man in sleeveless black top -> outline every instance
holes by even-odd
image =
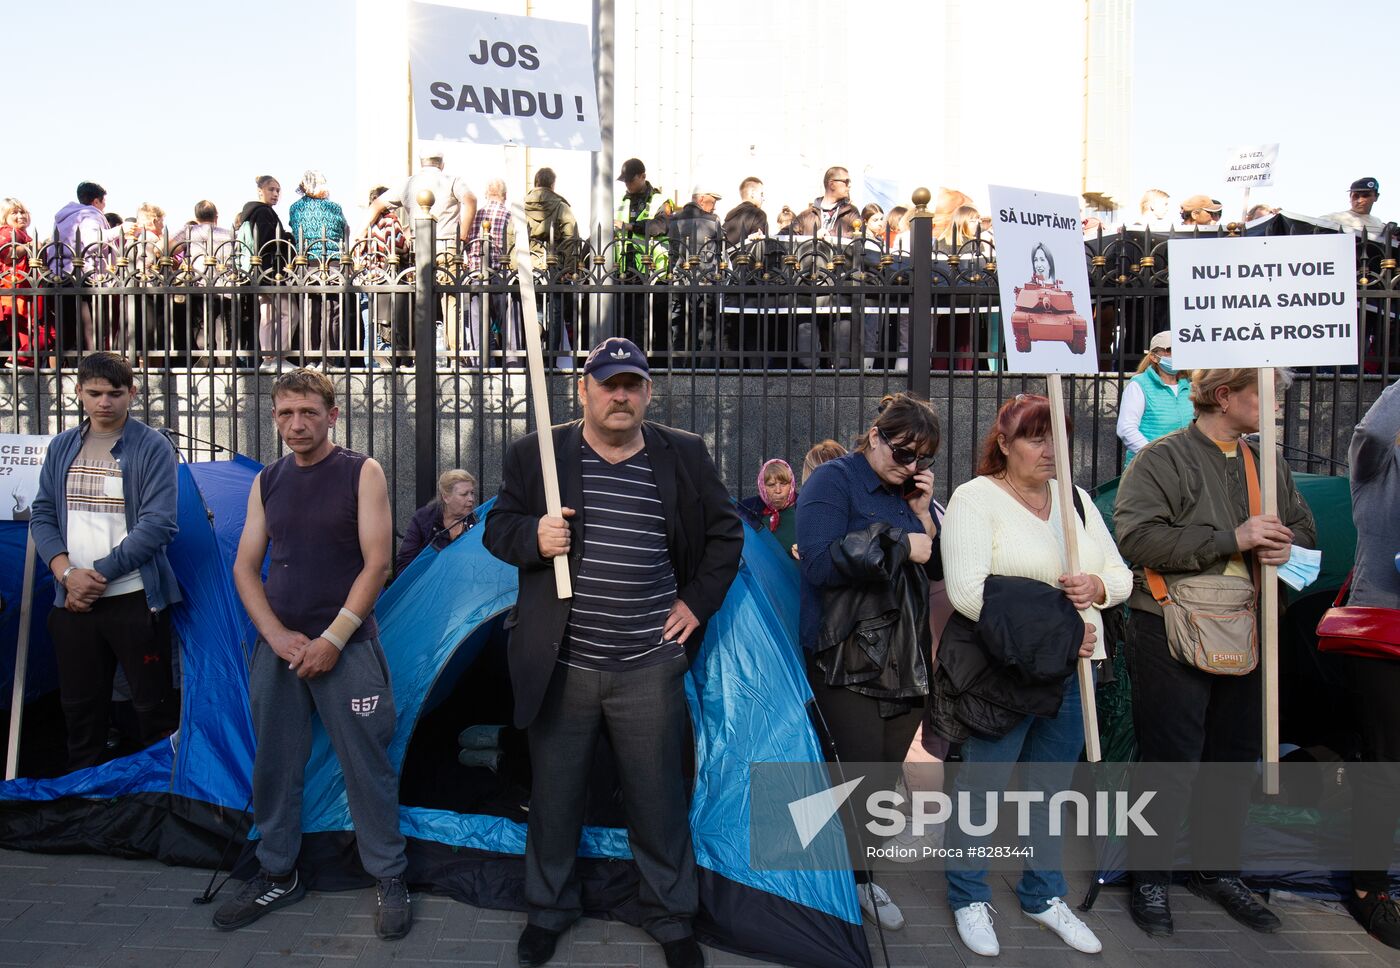
[[[411,924],[403,837],[398,828],[398,778],[387,752],[395,730],[395,707],[387,665],[372,608],[388,576],[392,542],[392,520],[384,471],[376,461],[333,444],[328,437],[338,415],[332,383],[320,372],[297,368],[276,380],[271,397],[277,428],[290,453],[261,472],[253,484],[234,569],[237,590],[259,634],[250,673],[251,704],[257,745],[253,773],[253,816],[262,835],[257,847],[260,870],[235,898],[216,911],[213,924],[224,931],[245,926],[270,911],[296,902],[306,893],[295,866],[300,852],[303,775],[311,747],[311,715],[318,712],[344,773],[347,798],[360,860],[378,886],[376,933],[387,940],[405,936]],[[265,585],[260,575],[265,556],[270,561]]]
[[[647,360],[633,342],[614,336],[592,350],[579,383],[584,420],[552,428],[564,516],[547,514],[537,434],[522,438],[505,453],[502,487],[485,523],[484,544],[493,554],[519,568],[519,596],[510,617],[509,657],[517,727],[528,728],[533,777],[526,849],[526,894],[530,917],[516,949],[522,967],[540,966],[552,958],[558,938],[582,913],[583,897],[575,863],[595,746],[605,731],[615,753],[632,852],[639,876],[638,903],[644,929],[662,944],[668,968],[700,968],[704,957],[691,929],[700,893],[689,831],[685,769],[690,727],[684,676],[704,637],[704,624],[720,607],[739,565],[743,528],[701,438],[644,420],[652,392]],[[551,559],[568,556],[573,598],[557,598]]]

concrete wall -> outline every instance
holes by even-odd
[[[754,494],[754,476],[763,459],[782,456],[797,467],[809,445],[828,436],[848,445],[869,426],[881,395],[907,386],[903,374],[823,373],[656,375],[651,418],[698,433],[708,442],[724,481],[736,497]],[[265,395],[272,378],[249,373],[157,374],[145,374],[137,413],[153,425],[179,430],[182,448],[194,460],[226,455],[234,449],[267,463],[281,453]],[[436,412],[438,468],[465,467],[480,477],[483,496],[499,488],[502,450],[513,440],[533,429],[522,371],[476,376],[440,375]],[[371,453],[385,465],[394,493],[396,519],[401,529],[414,508],[415,413],[411,372],[332,373],[342,407],[334,438],[346,446]],[[940,500],[972,473],[979,444],[1001,401],[1019,392],[1044,392],[1043,380],[985,374],[934,375],[930,394],[944,421],[944,445],[934,468]],[[1379,380],[1357,381],[1327,378],[1313,386],[1301,379],[1289,394],[1283,442],[1345,461],[1352,426],[1383,388]],[[1118,474],[1117,422],[1118,376],[1066,379],[1067,400],[1076,427],[1072,453],[1076,484],[1087,487]],[[70,375],[59,397],[55,376],[0,374],[0,433],[54,433],[76,423],[78,414]],[[556,423],[577,416],[573,376],[550,377],[551,409]],[[1295,468],[1305,465],[1290,451]],[[1304,468],[1327,473],[1325,465]]]

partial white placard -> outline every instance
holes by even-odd
[[[1215,239],[1199,238],[1172,239],[1168,244],[1170,321],[1173,333],[1173,357],[1177,368],[1357,365],[1360,343],[1357,332],[1355,240],[1348,234]]]
[[[1279,143],[1232,147],[1227,153],[1225,177],[1224,181],[1227,186],[1243,188],[1266,187],[1273,185],[1279,147]]]
[[[1097,374],[1098,364],[1084,242],[1077,197],[1001,186],[989,186],[1004,335],[1009,371],[1023,373]]]
[[[601,145],[590,37],[585,25],[449,7],[409,0],[409,41],[414,111],[418,140],[440,140],[578,150],[599,150]]]
[[[0,521],[30,520],[33,501],[38,492],[40,472],[46,456],[51,436],[34,435],[0,434]]]

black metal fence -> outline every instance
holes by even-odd
[[[123,351],[139,369],[141,418],[174,431],[194,460],[240,451],[264,462],[281,453],[266,396],[279,369],[294,364],[322,366],[336,385],[341,407],[336,439],[382,460],[394,486],[396,519],[403,522],[443,468],[464,466],[480,476],[484,495],[498,486],[501,449],[534,426],[526,405],[522,310],[509,261],[487,244],[460,251],[433,241],[433,222],[418,220],[411,250],[391,239],[272,241],[255,252],[230,234],[0,248],[0,432],[54,433],[80,417],[72,386],[77,360],[93,348]],[[946,444],[937,467],[941,497],[971,475],[978,438],[1007,396],[1043,388],[1043,380],[1006,373],[994,247],[983,237],[934,239],[929,218],[913,218],[907,239],[774,236],[730,247],[648,239],[547,247],[535,259],[536,287],[554,421],[577,415],[576,375],[588,347],[612,332],[627,335],[648,350],[655,378],[654,419],[704,434],[734,495],[750,494],[762,460],[782,456],[797,465],[810,444],[828,437],[848,445],[867,425],[882,394],[908,388],[930,398],[944,416]],[[1114,430],[1119,394],[1154,332],[1169,326],[1166,254],[1170,234],[1125,231],[1088,238],[1086,245],[1100,376],[1066,379],[1067,401],[1077,424],[1073,450],[1077,482],[1086,486],[1117,475],[1123,452]],[[1400,355],[1400,294],[1391,242],[1358,240],[1358,367],[1301,371],[1284,400],[1282,439],[1295,468],[1322,473],[1342,472],[1351,428],[1393,374]]]

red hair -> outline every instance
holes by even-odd
[[[1019,394],[1003,404],[997,414],[994,424],[983,441],[976,473],[980,476],[998,476],[1005,473],[1007,468],[1006,456],[1001,450],[999,436],[1008,445],[1023,437],[1048,436],[1051,431],[1051,407],[1047,397],[1033,394]],[[1072,436],[1073,430],[1072,420],[1066,412],[1066,432]]]

